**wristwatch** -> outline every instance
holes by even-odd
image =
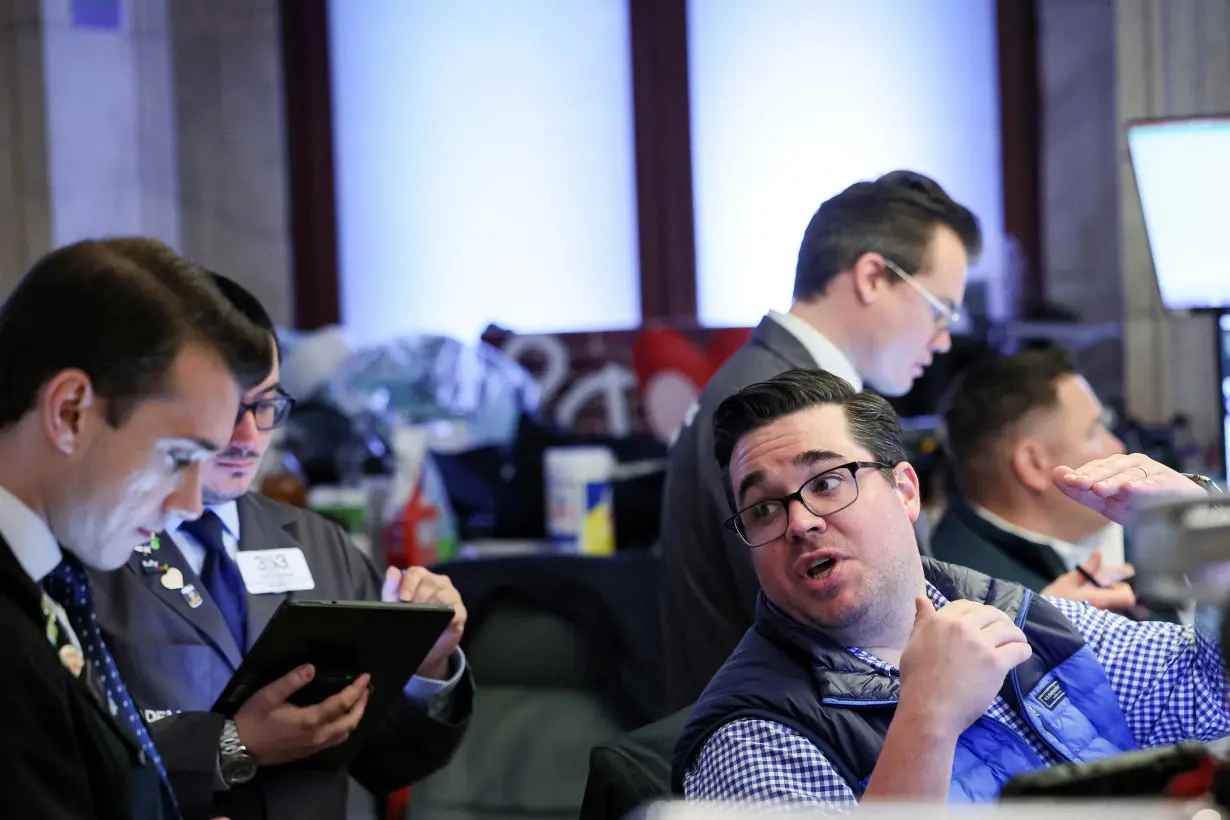
[[[235,720],[224,720],[219,747],[219,757],[221,773],[224,782],[229,786],[239,785],[250,781],[255,775],[257,771],[256,763],[240,740]]]
[[[1223,492],[1219,486],[1209,477],[1192,473],[1183,473],[1184,476],[1195,483],[1207,492],[1211,494],[1222,494]]]

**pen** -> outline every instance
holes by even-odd
[[[1106,588],[1104,584],[1100,583],[1095,577],[1082,566],[1078,565],[1076,569],[1089,583],[1099,588]]]

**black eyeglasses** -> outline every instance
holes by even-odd
[[[265,431],[276,429],[285,423],[295,403],[293,398],[279,388],[273,396],[265,397],[249,403],[241,402],[236,419],[236,426],[240,423],[245,415],[250,411],[253,415],[254,421],[258,430]]]
[[[759,547],[772,542],[786,533],[789,526],[789,503],[798,500],[811,515],[823,517],[838,512],[852,505],[858,497],[857,471],[864,468],[892,469],[894,465],[881,462],[853,461],[827,470],[807,480],[798,491],[782,498],[761,500],[738,512],[723,522],[726,527],[735,531],[749,547]]]

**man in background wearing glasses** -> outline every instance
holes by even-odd
[[[672,761],[674,786],[693,798],[817,803],[844,809],[861,800],[992,802],[1013,775],[1067,762],[1089,762],[1144,747],[1220,738],[1230,731],[1223,658],[1216,641],[1177,624],[1133,621],[1083,602],[1038,595],[1017,584],[919,556],[911,527],[920,510],[918,478],[906,458],[897,416],[884,399],[821,371],[795,369],[725,399],[713,415],[715,461],[726,476],[731,515],[724,519],[749,553],[762,588],[754,624],[695,704]],[[1054,469],[1049,478],[1061,493],[1121,523],[1151,499],[1205,495],[1190,479],[1142,455],[1118,455]]]
[[[346,817],[349,774],[378,796],[419,780],[447,763],[460,741],[471,709],[472,683],[458,646],[467,614],[450,580],[419,568],[382,574],[337,525],[312,512],[274,501],[249,491],[274,430],[286,422],[294,402],[279,384],[280,349],[271,319],[255,297],[230,279],[212,274],[223,295],[250,321],[275,336],[276,354],[267,378],[243,396],[230,442],[202,469],[204,515],[138,548],[121,571],[95,574],[98,622],[137,707],[143,712],[185,817],[286,818],[308,819]],[[209,710],[281,603],[289,597],[330,600],[399,600],[452,605],[457,614],[406,688],[404,701],[344,772],[320,772],[284,766],[344,741],[363,716],[368,693],[366,676],[314,706],[300,708],[288,700],[312,680],[315,670],[303,666],[254,694],[231,720]],[[301,555],[305,567],[283,588],[267,588],[269,579],[250,575],[258,562],[239,560],[243,553],[283,549]]]
[[[747,344],[732,356],[707,384],[670,453],[660,540],[663,559],[662,602],[667,698],[674,709],[692,703],[752,622],[757,583],[747,552],[735,534],[719,526],[726,500],[724,485],[712,458],[710,419],[718,404],[735,391],[793,368],[821,368],[861,389],[865,382],[883,395],[904,395],[934,357],[950,348],[949,331],[959,319],[969,263],[982,249],[978,220],[931,179],[909,171],[896,171],[873,181],[858,182],[822,204],[808,225],[799,252],[792,305],[787,313],[768,312]]]

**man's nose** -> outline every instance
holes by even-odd
[[[202,462],[196,461],[181,471],[178,482],[173,492],[169,495],[164,503],[164,512],[168,519],[195,520],[204,512],[202,493]]]
[[[787,533],[792,539],[805,539],[810,533],[817,532],[824,533],[827,529],[827,519],[811,512],[800,500],[796,498],[786,502],[786,512],[788,520]]]
[[[951,332],[949,328],[941,328],[934,337],[931,344],[931,350],[936,353],[947,353],[951,348]]]
[[[249,409],[245,409],[235,425],[230,442],[233,445],[237,444],[242,445],[251,443],[255,441],[259,433],[256,423],[254,410]]]

